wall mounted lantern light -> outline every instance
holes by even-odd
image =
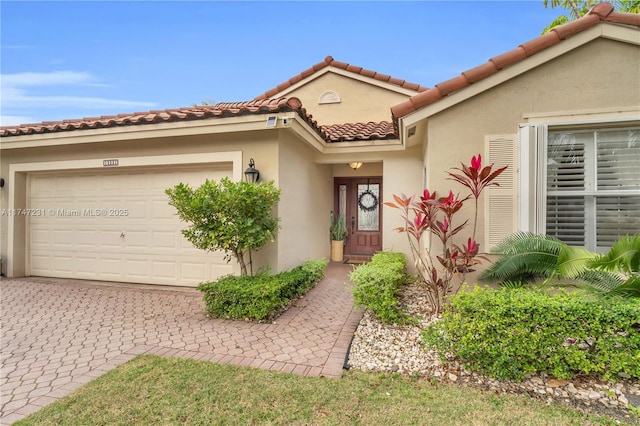
[[[256,183],[258,182],[260,173],[259,172],[255,167],[255,163],[252,157],[249,162],[249,167],[244,171],[246,181],[250,183]]]
[[[5,178],[0,178],[0,188],[4,187],[5,182],[4,179]]]
[[[349,167],[353,169],[354,171],[362,167],[363,163],[361,162],[352,162],[348,163]]]

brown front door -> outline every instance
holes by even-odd
[[[348,234],[345,247],[345,255],[370,255],[382,249],[382,237],[381,228],[382,222],[381,211],[382,177],[359,177],[357,178],[335,178],[334,212],[345,215]]]

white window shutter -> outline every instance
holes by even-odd
[[[483,251],[488,252],[505,238],[517,230],[517,212],[516,141],[517,135],[512,135],[491,135],[485,136],[485,159],[484,164],[494,164],[494,169],[499,167],[508,166],[506,170],[493,181],[500,185],[485,188],[485,225],[484,240],[485,246]]]

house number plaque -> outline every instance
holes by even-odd
[[[105,167],[118,166],[119,164],[119,160],[117,159],[106,159],[108,160],[103,160],[103,166]]]

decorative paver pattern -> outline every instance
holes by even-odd
[[[327,268],[325,278],[313,289],[273,323],[257,323],[207,318],[201,293],[194,289],[163,289],[152,287],[42,278],[1,279],[0,284],[0,354],[1,360],[0,383],[0,424],[8,425],[61,398],[109,370],[141,354],[187,358],[248,366],[311,376],[340,377],[349,344],[362,313],[354,308],[348,276],[351,266],[331,263]]]

